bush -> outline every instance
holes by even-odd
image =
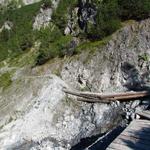
[[[43,64],[50,59],[57,57],[62,57],[66,55],[69,55],[70,53],[69,48],[70,50],[70,45],[72,38],[71,36],[62,36],[58,38],[54,41],[56,42],[48,42],[50,43],[46,42],[45,45],[43,42],[42,44],[39,51],[39,54],[36,61],[36,65],[41,65]]]
[[[148,0],[105,0],[101,1],[97,0],[93,0],[93,1],[96,5],[97,13],[95,17],[95,24],[93,24],[89,22],[87,22],[87,27],[86,31],[81,35],[85,35],[88,39],[93,40],[101,39],[111,34],[119,28],[120,28],[121,24],[121,20],[125,20],[132,19],[139,20],[147,18],[150,16],[150,1]]]
[[[13,26],[11,30],[3,30],[2,34],[1,32],[0,35],[0,57],[0,61],[1,61],[8,57],[7,56],[11,57],[15,57],[13,56],[23,53],[21,52],[29,48],[33,45],[34,40],[34,36],[32,28],[33,20],[34,18],[37,14],[40,8],[41,4],[42,3],[37,3],[35,4],[34,4],[17,9],[13,9],[14,7],[9,8],[4,14],[2,13],[0,17],[0,25],[1,27],[4,23],[4,22],[8,20],[8,21],[12,22]],[[13,6],[12,3],[11,6]],[[11,56],[10,54],[11,51]]]
[[[44,9],[52,7],[52,3],[51,0],[43,0],[43,7],[42,5],[43,9]]]
[[[63,34],[65,28],[67,24],[68,14],[71,12],[68,12],[72,10],[71,9],[77,5],[78,1],[79,0],[60,0],[59,4],[57,8],[52,16],[52,18],[55,24],[61,29],[61,30]]]
[[[139,20],[147,18],[150,16],[150,1],[148,0],[118,0],[119,5],[120,9],[120,16],[123,20],[132,19]]]
[[[0,87],[4,87],[5,88],[9,86],[12,82],[11,80],[11,76],[9,72],[7,72],[1,75],[0,76]]]
[[[118,17],[118,12],[119,8],[118,5],[117,0],[103,0],[102,2],[98,4],[97,9],[96,19],[96,23],[95,25],[91,24],[87,26],[87,37],[93,40],[97,39],[101,39],[111,34],[115,31],[120,27],[120,21]]]

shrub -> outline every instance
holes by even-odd
[[[138,20],[148,18],[150,15],[150,1],[148,0],[118,0],[119,5],[120,9],[120,17],[124,20],[130,19],[134,19]]]
[[[34,4],[17,9],[12,9],[13,7],[8,9],[4,14],[2,13],[0,17],[0,25],[3,25],[6,20],[11,21],[13,24],[13,26],[11,30],[3,30],[2,34],[1,32],[0,35],[0,48],[1,46],[0,53],[1,53],[0,57],[0,61],[1,61],[8,57],[6,56],[12,57],[31,47],[33,44],[34,40],[34,36],[32,28],[33,20],[36,15],[40,9],[41,3],[38,3]],[[12,3],[11,6],[13,6]],[[11,56],[10,54],[11,51]]]
[[[52,3],[51,0],[43,0],[43,6],[42,6],[45,10],[45,8],[49,8],[52,7]]]
[[[88,25],[87,33],[87,37],[93,40],[97,39],[101,39],[111,34],[115,31],[120,27],[120,21],[118,17],[118,7],[119,9],[118,5],[117,0],[103,0],[102,2],[98,4],[97,9],[96,20],[96,24],[94,25],[92,24]]]
[[[71,36],[62,36],[58,38],[54,41],[56,42],[44,43],[46,44],[42,43],[42,44],[39,51],[39,54],[36,61],[36,65],[41,65],[43,64],[50,59],[54,58],[55,57],[62,57],[66,55],[69,55],[70,53],[69,48],[70,50],[70,43],[72,39]]]
[[[71,9],[77,5],[78,1],[79,0],[60,0],[59,4],[57,8],[52,16],[52,18],[55,24],[60,28],[63,33],[64,31],[64,30],[67,24],[67,22],[69,11],[71,11]]]
[[[9,86],[12,82],[11,80],[11,76],[9,72],[7,72],[1,75],[0,76],[0,87],[4,87],[5,88]]]

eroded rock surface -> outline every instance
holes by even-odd
[[[90,136],[99,132],[105,132],[110,126],[110,122],[114,121],[113,123],[119,121],[112,116],[112,111],[117,118],[117,108],[115,111],[105,104],[101,105],[97,104],[93,105],[75,101],[72,99],[66,97],[65,93],[61,92],[63,87],[69,88],[67,84],[59,78],[54,75],[46,74],[48,75],[27,75],[17,74],[17,79],[13,81],[13,84],[3,92],[1,99],[1,114],[0,116],[1,120],[0,147],[4,149],[13,149],[26,147],[26,149],[38,149],[39,147],[44,150],[47,144],[47,149],[49,148],[53,149],[55,147],[61,149],[61,148],[68,149],[73,145],[77,143],[82,138]]]
[[[147,20],[139,22],[141,23],[134,22],[126,26],[122,29],[113,34],[111,39],[105,47],[99,48],[94,52],[92,54],[87,51],[83,53],[75,59],[69,60],[63,67],[61,74],[62,78],[68,82],[71,85],[76,88],[86,88],[92,91],[97,91],[101,92],[106,91],[123,90],[123,88],[127,90],[136,90],[145,87],[149,82],[150,73],[149,75],[150,53],[150,42],[149,44],[150,36],[150,19]]]
[[[140,22],[140,23],[134,22],[125,26],[114,34],[109,42],[104,46],[102,46],[93,52],[87,51],[76,56],[59,62],[49,63],[39,67],[32,68],[28,66],[21,68],[11,68],[4,63],[5,67],[1,67],[0,75],[11,71],[11,77],[12,83],[7,87],[1,87],[0,94],[0,149],[8,150],[11,149],[28,149],[35,150],[40,149],[46,150],[50,149],[59,150],[65,150],[69,149],[83,138],[89,137],[96,134],[104,133],[121,121],[121,108],[120,104],[114,104],[110,105],[106,104],[92,104],[76,101],[75,97],[66,95],[61,89],[65,88],[99,92],[111,92],[144,88],[148,88],[149,78],[150,34],[150,19]],[[59,77],[53,74],[59,67]],[[136,107],[137,104],[132,104],[132,107]]]
[[[36,30],[34,29],[39,30],[42,28],[44,28],[48,26],[51,20],[52,15],[53,11],[57,8],[59,1],[60,0],[53,0],[51,1],[52,5],[50,9],[50,7],[46,8],[42,8],[40,9],[40,13],[38,14],[37,15],[35,18],[33,25],[33,29]]]

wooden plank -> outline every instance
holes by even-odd
[[[110,103],[110,100],[100,100],[96,98],[91,98],[87,97],[89,98],[78,97],[77,100],[79,101],[91,103]]]
[[[126,132],[138,134],[139,136],[139,134],[143,135],[147,134],[146,135],[150,136],[150,132],[143,131],[142,129],[140,130],[138,130],[135,128],[136,129],[132,128],[133,129],[129,128],[131,129],[126,130]]]
[[[133,126],[129,128],[127,128],[129,129],[125,131],[133,130],[136,131],[140,131],[148,133],[150,133],[150,128],[146,126],[142,126],[136,125],[134,126]]]
[[[145,119],[141,120],[136,120],[132,121],[126,129],[107,147],[110,148],[111,148],[115,150],[150,150],[150,121],[148,120],[144,120]]]
[[[144,136],[141,134],[133,133],[127,132],[123,132],[122,135],[124,135],[134,137],[138,139],[145,140],[150,140],[150,137],[145,135]]]
[[[129,140],[134,143],[137,142],[145,145],[149,145],[150,147],[150,141],[149,140],[145,140],[137,139],[137,138],[125,135],[121,135],[123,134],[119,135],[117,139],[121,139],[124,140],[122,139]]]
[[[148,120],[140,120],[142,119],[138,120],[139,119],[136,120],[137,124],[141,125],[146,124],[150,126],[150,121]]]
[[[150,120],[150,112],[146,111],[139,111],[135,113],[137,113],[137,114],[145,118]]]
[[[127,146],[129,147],[138,149],[143,150],[148,150],[150,147],[150,145],[146,145],[146,143],[142,142],[144,143],[139,142],[140,140],[139,139],[135,140],[134,139],[130,140],[132,139],[128,139],[124,137],[122,138],[118,138],[112,142],[115,143]]]
[[[143,126],[150,127],[150,123],[144,120],[140,121],[137,120],[136,122],[132,122],[132,125],[130,126]]]
[[[142,150],[140,149],[134,148],[124,145],[123,145],[116,143],[115,144],[114,142],[110,144],[109,148],[112,148],[116,150]],[[106,148],[106,150],[107,150],[107,149]]]
[[[150,115],[150,111],[148,110],[146,110],[144,111],[143,112]]]
[[[106,150],[116,150],[116,149],[108,147]]]
[[[89,97],[89,101],[90,99],[92,103],[93,102],[92,99],[96,99],[97,101],[97,98],[100,102],[100,100],[104,100],[104,99],[108,101],[123,100],[133,99],[147,96],[150,96],[150,92],[146,91],[134,92],[126,92],[122,93],[108,94],[95,93],[89,92],[84,92],[74,91],[70,91],[66,89],[63,89],[63,90],[65,93],[80,97],[86,98],[88,99]]]

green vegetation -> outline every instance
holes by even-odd
[[[47,41],[43,43],[42,44],[40,48],[38,57],[37,58],[36,65],[41,65],[46,62],[46,61],[55,57],[63,57],[65,55],[69,55],[70,44],[72,39],[72,37],[70,36],[59,36],[61,37],[56,37],[55,41],[53,42],[47,42]]]
[[[148,0],[118,0],[118,2],[120,10],[120,17],[124,20],[133,19],[137,20],[144,19],[148,17],[149,17],[150,13],[150,1]]]
[[[118,17],[118,13],[119,9],[118,5],[117,0],[103,0],[102,2],[97,5],[97,9],[96,20],[95,18],[96,23],[97,24],[88,26],[87,33],[87,37],[93,40],[96,39],[101,39],[111,34],[118,29],[121,25],[120,19]]]
[[[7,21],[12,22],[13,26],[11,30],[4,29],[0,35],[0,61],[1,61],[8,57],[12,58],[16,57],[18,59],[19,55],[24,54],[32,47],[33,47],[35,42],[38,41],[41,43],[39,52],[37,50],[38,55],[36,59],[36,64],[40,65],[47,61],[47,60],[58,56],[61,57],[70,53],[70,49],[68,48],[71,48],[70,43],[72,41],[72,37],[70,36],[64,36],[62,32],[61,23],[62,20],[67,21],[67,17],[68,9],[74,6],[72,5],[76,3],[75,2],[66,0],[67,1],[60,1],[60,3],[54,14],[54,16],[56,23],[50,23],[48,27],[47,28],[43,28],[39,31],[37,31],[33,30],[33,22],[35,17],[38,13],[41,6],[44,9],[51,6],[52,5],[51,0],[44,0],[41,2],[37,3],[17,9],[14,10],[10,9],[4,14],[1,15],[0,20],[0,26],[2,26],[6,20]],[[60,16],[65,18],[59,18]],[[61,8],[62,10],[64,12],[61,12]],[[63,23],[63,24],[65,28],[65,24]]]
[[[11,80],[11,76],[9,72],[7,72],[1,75],[0,76],[0,87],[5,87],[5,88],[9,86],[12,82]]]
[[[7,10],[13,10],[19,7],[18,6],[20,6],[20,5],[23,6],[23,3],[22,0],[12,0],[12,1],[8,2],[8,4],[6,4],[4,7],[3,5],[0,5],[0,13],[3,13],[3,14],[6,13]],[[7,2],[6,2],[7,3]]]
[[[144,61],[147,62],[150,60],[150,58],[149,54],[145,53],[141,55],[139,55],[139,59]]]
[[[71,10],[78,4],[78,0],[60,0],[59,4],[52,17],[53,20],[56,25],[61,29],[62,33],[63,33],[67,23],[67,19],[69,18],[67,18],[69,13],[71,13]]]
[[[76,49],[72,42],[72,36],[64,36],[64,30],[66,26],[68,18],[68,13],[69,15],[75,6],[79,5],[78,0],[60,0],[57,9],[54,10],[52,17],[52,21],[49,26],[38,31],[33,30],[33,24],[35,16],[38,14],[41,7],[44,9],[52,6],[51,0],[44,0],[40,2],[17,9],[16,10],[17,6],[21,4],[21,0],[17,2],[13,0],[5,11],[0,11],[0,28],[6,21],[13,24],[11,30],[4,29],[0,34],[0,61],[1,61],[7,58],[15,58],[13,63],[18,64],[20,61],[19,57],[23,58],[24,62],[23,64],[35,62],[36,65],[40,65],[46,62],[46,61],[55,57],[62,57],[66,55],[71,55],[84,50],[90,49],[94,50],[103,45],[107,43],[107,37],[119,28],[120,28],[122,20],[133,19],[142,19],[148,17],[150,12],[150,4],[149,0],[96,0],[92,0],[91,6],[97,9],[97,13],[95,17],[95,24],[93,24],[89,21],[87,24],[87,29],[80,34],[79,38],[83,38],[83,41],[89,41],[87,42],[82,42],[82,39],[80,39],[81,43]],[[32,54],[34,54],[30,62],[30,49],[35,46],[35,42],[41,43],[39,49]]]
[[[38,3],[23,7],[19,9],[11,10],[11,9],[7,11],[8,12],[0,16],[0,25],[1,27],[4,23],[4,22],[8,20],[8,21],[12,22],[13,25],[12,30],[3,30],[1,34],[0,32],[0,53],[1,53],[0,57],[0,61],[6,58],[8,57],[6,56],[12,57],[17,56],[15,55],[22,54],[26,49],[27,51],[30,47],[31,48],[35,41],[34,38],[34,31],[32,30],[33,18],[38,12],[40,8],[41,3]]]
[[[44,6],[43,4],[44,8],[47,8],[52,7],[52,3],[51,0],[43,0],[43,2]]]
[[[99,48],[107,44],[108,42],[111,38],[111,36],[107,36],[109,37],[105,37],[103,40],[91,41],[80,44],[76,49],[77,54],[78,52],[82,52],[83,50],[87,51],[85,50],[90,50],[92,52],[93,50],[93,52]]]
[[[123,20],[133,19],[138,20],[148,18],[150,15],[150,1],[148,0],[105,0],[101,1],[97,0],[93,0],[96,5],[97,11],[97,13],[95,17],[95,24],[91,24],[89,21],[87,24],[86,34],[84,33],[86,36],[88,38],[92,40],[102,39],[103,38],[111,34],[115,31],[121,27],[121,21]]]

